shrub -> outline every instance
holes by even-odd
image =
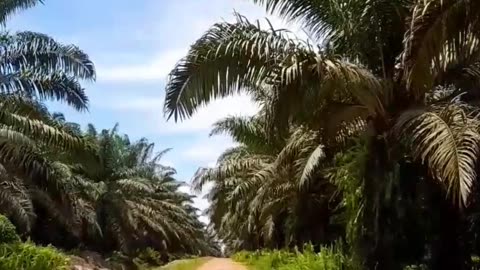
[[[0,244],[0,270],[14,269],[31,270],[64,270],[69,269],[69,261],[68,257],[52,247],[40,247],[30,243],[13,243],[9,244]]]
[[[123,253],[119,251],[114,251],[110,257],[106,259],[107,262],[109,266],[109,268],[114,269],[137,269],[140,267],[134,262],[134,258]]]
[[[472,263],[472,270],[480,270],[480,257],[478,256],[473,256],[471,257]]]
[[[161,253],[151,248],[147,248],[138,253],[138,254],[134,260],[133,258],[133,261],[136,265],[145,267],[150,266],[159,266],[164,264]]]
[[[11,243],[20,241],[20,238],[16,232],[16,228],[15,227],[6,216],[0,215],[0,244],[3,243]]]

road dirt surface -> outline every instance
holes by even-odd
[[[221,258],[214,258],[210,260],[209,260],[198,269],[196,270],[248,270],[246,267],[229,259]]]

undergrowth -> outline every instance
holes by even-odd
[[[64,270],[69,269],[69,258],[53,247],[41,247],[29,242],[23,243],[20,242],[20,237],[17,235],[15,226],[4,216],[0,214],[0,270]]]
[[[270,270],[272,269],[281,270],[357,270],[361,268],[354,265],[350,257],[345,255],[340,248],[334,247],[328,247],[321,248],[320,252],[314,252],[313,245],[306,245],[302,252],[298,251],[275,250],[271,251],[264,250],[252,252],[241,252],[237,253],[232,257],[234,260],[245,264],[253,270]]]
[[[14,269],[29,270],[64,270],[69,269],[69,261],[68,257],[52,247],[40,247],[30,243],[11,243],[9,244],[0,244],[0,270],[10,270]]]
[[[0,214],[0,243],[8,243],[19,242],[20,238],[16,232],[16,228],[15,227],[6,216]]]

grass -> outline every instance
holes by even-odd
[[[10,244],[0,244],[0,270],[9,269],[38,270],[65,270],[70,269],[68,257],[56,249],[50,246],[48,247],[43,247],[37,246],[32,243],[14,243]]]
[[[298,249],[294,250],[274,250],[270,251],[266,250],[262,250],[253,252],[239,252],[232,257],[235,261],[243,263],[248,266],[251,270],[270,270],[274,269],[279,270],[308,270],[312,269],[321,270],[336,270],[341,269],[356,270],[361,268],[355,264],[350,257],[343,254],[341,248],[335,247],[324,247],[319,252],[315,252],[313,246],[307,244],[301,252]]]
[[[193,259],[176,261],[167,265],[166,266],[154,269],[152,270],[195,270],[209,260],[209,258],[195,258],[197,259]]]

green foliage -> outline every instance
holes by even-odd
[[[211,225],[208,232],[199,220],[190,195],[181,192],[174,169],[158,163],[166,150],[153,156],[154,145],[143,139],[133,143],[115,128],[98,132],[91,125],[85,134],[79,127],[48,111],[42,103],[46,98],[61,101],[80,111],[88,109],[88,99],[80,82],[95,79],[95,69],[88,56],[74,45],[64,45],[43,34],[28,32],[0,33],[0,69],[2,73],[0,103],[0,208],[22,231],[46,242],[62,245],[76,243],[113,255],[111,260],[131,263],[137,249],[144,249],[134,261],[140,265],[156,264],[188,254],[207,254],[219,251],[216,242],[220,238],[229,250],[290,247],[311,242],[317,247],[345,238],[348,248],[330,247],[314,252],[313,246],[306,246],[301,252],[281,250],[237,253],[234,258],[261,269],[293,270],[308,269],[357,269],[360,261],[372,269],[414,269],[424,269],[423,261],[428,260],[448,269],[461,269],[470,254],[462,245],[463,212],[455,208],[478,204],[478,164],[480,149],[480,118],[478,112],[478,91],[480,79],[480,2],[469,0],[404,0],[352,1],[254,0],[269,11],[301,23],[313,38],[321,38],[324,43],[304,42],[285,31],[262,27],[237,14],[236,23],[217,23],[198,40],[171,73],[166,89],[165,115],[178,121],[190,117],[202,106],[216,99],[246,90],[260,106],[259,114],[246,118],[230,117],[216,124],[212,134],[228,133],[238,145],[222,154],[216,167],[199,170],[195,177],[196,187],[213,184],[208,196]],[[30,244],[2,244],[1,269],[52,269],[64,267],[64,256],[50,248],[37,248]],[[4,0],[0,5],[0,23],[18,11],[42,2],[33,0]],[[1,215],[0,220],[0,242],[16,242],[19,238],[13,225]],[[188,269],[198,265],[194,259],[172,269]],[[354,144],[350,138],[366,138],[364,142]],[[447,194],[454,204],[443,202]],[[471,230],[478,234],[478,223]]]
[[[362,170],[366,157],[367,150],[365,144],[362,140],[358,140],[355,145],[347,151],[338,153],[334,159],[334,165],[329,171],[328,175],[331,181],[337,186],[338,190],[341,194],[341,202],[339,206],[343,211],[339,215],[335,217],[339,223],[345,224],[345,228],[346,240],[352,254],[356,254],[355,249],[359,248],[359,237],[361,237],[362,229],[361,219],[363,215],[364,204],[363,197],[363,191]],[[355,259],[361,260],[359,257]]]
[[[87,167],[71,172],[76,174],[77,188],[84,196],[84,200],[95,206],[95,213],[90,208],[90,212],[94,219],[92,229],[93,233],[88,235],[102,240],[97,243],[106,250],[119,250],[126,254],[133,255],[140,248],[146,247],[144,243],[148,243],[152,248],[165,253],[183,253],[187,254],[197,252],[204,254],[209,253],[211,246],[206,242],[203,224],[199,222],[196,210],[192,205],[192,200],[191,196],[178,190],[183,185],[175,179],[175,169],[160,164],[160,159],[169,149],[154,154],[154,144],[143,138],[135,142],[131,142],[127,135],[118,134],[116,126],[110,130],[103,130],[98,133],[92,129],[86,134],[96,146],[101,166],[95,170]],[[95,234],[95,227],[99,229]]]
[[[471,257],[472,263],[472,270],[476,270],[480,269],[480,257],[478,256],[473,256]]]
[[[329,229],[331,212],[335,210],[336,203],[334,186],[330,182],[318,169],[325,168],[328,163],[325,159],[325,154],[320,133],[301,126],[291,128],[286,134],[287,138],[269,137],[265,120],[261,114],[249,119],[230,117],[216,123],[214,133],[229,133],[240,145],[225,152],[219,159],[216,167],[199,170],[193,179],[194,187],[200,188],[205,185],[213,184],[208,196],[210,207],[209,211],[211,224],[229,250],[253,250],[265,247],[270,248],[279,248],[289,245],[301,245],[308,242],[319,244],[325,243],[326,237],[322,232]],[[317,215],[321,217],[317,219],[309,218]]]
[[[88,55],[76,46],[63,44],[44,34],[27,31],[11,34],[2,29],[0,33],[0,67],[1,71],[0,90],[0,213],[8,216],[21,233],[40,243],[52,243],[63,248],[89,248],[106,254],[121,253],[130,264],[137,250],[152,246],[139,256],[139,260],[152,264],[160,264],[161,256],[166,260],[171,258],[168,254],[183,256],[187,254],[210,254],[218,250],[214,243],[205,236],[204,225],[199,221],[197,211],[192,204],[192,196],[179,190],[182,184],[175,179],[175,169],[160,164],[160,159],[168,150],[154,154],[154,145],[145,139],[132,143],[126,135],[118,134],[117,127],[99,132],[91,124],[86,132],[82,132],[79,124],[67,122],[61,113],[51,113],[44,103],[47,99],[64,102],[78,111],[87,111],[89,101],[81,82],[96,80],[95,68]],[[0,24],[4,24],[12,14],[43,2],[42,0],[1,0],[0,5]],[[4,217],[0,215],[0,243],[18,241],[14,226]],[[54,269],[55,265],[43,266],[40,259],[55,251],[45,248],[34,259],[39,262],[31,267]],[[35,250],[26,245],[10,246],[9,259],[17,251],[24,255]],[[7,261],[12,269],[23,269],[22,265],[13,267],[12,261]]]
[[[239,14],[235,23],[217,23],[195,42],[173,70],[167,83],[164,108],[166,116],[177,121],[189,118],[202,106],[216,99],[242,92],[249,93],[260,106],[260,112],[251,119],[261,119],[262,127],[248,121],[228,119],[214,129],[214,133],[226,130],[240,146],[223,154],[215,168],[200,170],[195,179],[199,185],[212,182],[213,186],[208,196],[212,205],[208,211],[214,227],[229,249],[253,250],[265,247],[285,247],[312,241],[323,245],[340,236],[332,232],[341,231],[348,243],[370,269],[402,269],[404,265],[424,263],[424,259],[446,269],[463,269],[471,253],[463,250],[463,211],[457,210],[479,202],[477,193],[480,140],[479,94],[480,70],[479,0],[380,0],[376,1],[296,0],[255,0],[259,4],[290,21],[299,22],[314,40],[301,41],[285,31],[252,23]],[[366,141],[360,159],[351,154],[351,137],[365,137]],[[418,234],[410,229],[420,227],[426,233]],[[312,222],[322,220],[319,225]]]
[[[348,256],[344,255],[341,249],[337,247],[323,247],[318,253],[314,251],[313,246],[307,244],[301,252],[297,250],[293,251],[279,250],[268,251],[264,250],[252,252],[240,252],[233,255],[233,260],[249,265],[252,269],[259,270],[269,270],[273,269],[282,270],[308,270],[312,269],[319,270],[339,270],[337,269],[354,270],[361,269],[360,267],[356,266]]]
[[[428,267],[425,265],[412,265],[404,267],[404,269],[402,270],[428,270]]]
[[[47,247],[40,247],[30,243],[17,243],[15,244],[0,244],[0,269],[3,270],[17,269],[28,270],[65,270],[69,269],[69,258],[51,246]]]
[[[0,244],[5,243],[9,243],[16,242],[20,241],[20,238],[17,233],[16,230],[15,226],[12,224],[8,218],[2,215],[0,215]]]
[[[163,265],[165,263],[162,259],[162,254],[159,252],[151,248],[147,248],[139,252],[139,253],[133,261],[134,263],[140,267],[157,266]]]

